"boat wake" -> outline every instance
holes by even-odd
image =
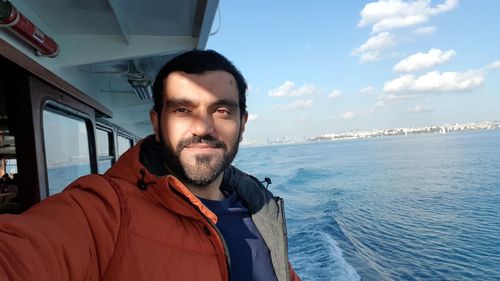
[[[291,260],[293,265],[296,270],[301,272],[301,276],[302,280],[330,280],[353,281],[361,280],[357,272],[345,259],[342,251],[338,245],[337,241],[326,232],[318,231],[312,231],[310,232],[301,232],[290,239],[294,242],[290,249],[291,256],[297,256],[301,258],[296,261]]]

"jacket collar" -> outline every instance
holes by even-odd
[[[169,174],[164,164],[162,146],[155,139],[153,135],[150,135],[123,154],[120,158],[106,173],[109,176],[129,182],[142,189],[144,183],[145,192],[150,195],[173,211],[179,213],[188,214],[192,213],[192,208],[186,201],[201,210],[203,214],[216,223],[217,217],[203,205],[199,199],[194,195],[175,177]],[[252,213],[258,212],[273,199],[272,195],[256,178],[241,171],[233,166],[229,166],[224,172],[224,174],[221,188],[236,192],[239,197]]]
[[[263,206],[267,204],[273,197],[271,193],[260,183],[258,179],[252,176],[247,174],[232,166],[230,166],[225,170],[222,183],[222,187],[236,192],[243,202],[249,209],[253,213],[260,211]]]
[[[125,181],[133,185],[138,189],[143,191],[146,196],[153,200],[158,202],[168,209],[175,213],[185,216],[203,220],[202,214],[214,223],[217,223],[217,216],[204,206],[198,198],[194,195],[176,178],[172,175],[168,175],[162,159],[163,155],[160,144],[157,143],[153,136],[148,136],[122,155],[119,159],[105,174],[113,178]],[[200,211],[196,212],[193,206]]]

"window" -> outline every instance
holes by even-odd
[[[132,147],[133,143],[132,139],[124,136],[119,135],[118,138],[118,156],[120,156],[121,155],[131,147]]]
[[[114,161],[114,153],[113,136],[112,132],[104,129],[98,128],[96,136],[97,146],[98,168],[98,173],[103,174],[106,170],[110,168]]]
[[[52,195],[61,191],[70,183],[80,176],[88,174],[91,172],[88,132],[84,119],[69,114],[59,113],[45,109],[43,112],[43,122],[48,185],[48,195]]]
[[[17,168],[17,159],[6,159],[5,166],[5,173],[7,173],[11,176],[18,173]]]

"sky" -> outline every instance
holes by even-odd
[[[325,0],[305,1],[263,0],[245,1],[221,0],[206,48],[215,50],[226,56],[240,69],[248,82],[247,103],[249,118],[245,133],[245,141],[258,142],[281,138],[302,139],[325,134],[364,130],[438,125],[494,120],[500,120],[500,0],[427,0],[331,1]]]

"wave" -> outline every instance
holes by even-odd
[[[324,183],[324,180],[330,178],[334,177],[337,172],[322,168],[317,167],[305,168],[301,167],[294,170],[286,172],[288,178],[284,185],[287,185],[300,187],[307,186],[312,186],[310,185],[316,186],[319,184]]]
[[[299,233],[290,240],[295,241],[294,246],[290,248],[291,256],[299,256],[301,259],[292,262],[297,271],[300,271],[302,280],[330,280],[353,281],[359,281],[361,278],[352,265],[347,262],[343,255],[343,253],[336,240],[327,233],[320,231],[309,231]]]
[[[433,136],[413,138],[406,138],[305,145],[301,146],[277,146],[270,149],[255,148],[243,150],[244,156],[238,164],[242,170],[255,175],[259,178],[270,177],[274,180],[269,190],[285,199],[291,262],[303,280],[363,280],[369,281],[406,280],[499,280],[500,272],[499,208],[500,196],[498,171],[500,170],[498,132],[487,136],[464,138],[460,135]]]

